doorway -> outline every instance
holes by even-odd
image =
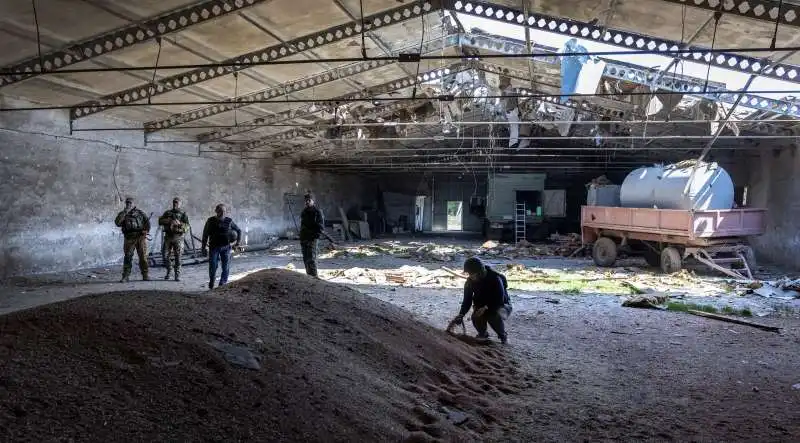
[[[516,204],[525,204],[526,210],[526,216],[532,216],[541,215],[542,196],[540,191],[516,191]]]
[[[447,212],[446,229],[449,231],[462,231],[463,227],[463,201],[446,201],[447,208]]]
[[[414,232],[422,232],[424,229],[424,210],[425,196],[416,196],[415,207]]]

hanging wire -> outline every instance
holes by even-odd
[[[416,99],[417,88],[419,81],[419,74],[421,58],[417,63],[414,86],[412,94],[412,99]],[[423,45],[424,45],[425,29],[425,20],[424,15],[420,15],[422,25],[420,45],[419,52],[420,57],[422,55]]]
[[[363,7],[363,0],[359,0],[360,11],[361,19],[361,51],[363,59],[367,59],[365,40],[365,27]]]
[[[38,55],[39,60],[40,64],[41,70],[44,71],[44,66],[42,52],[41,48],[40,29],[38,21],[38,17],[35,0],[31,0],[32,7],[33,11],[34,22],[36,31],[36,35]]]
[[[156,42],[158,46],[157,54],[154,68],[148,95],[148,104],[152,104],[151,99],[154,94],[155,90],[155,83],[157,72],[158,67],[160,59],[160,55],[162,50],[162,39],[159,35],[156,39]]]
[[[716,37],[720,18],[722,17],[722,13],[718,11],[714,13],[714,25],[711,44],[711,49],[713,50],[715,46]],[[711,64],[712,58],[710,54],[709,56],[707,70],[703,91],[704,93],[708,93],[708,87],[710,76]]]
[[[238,79],[239,75],[238,71],[233,73],[234,79],[234,102],[238,102]],[[239,107],[235,106],[233,108],[234,126],[238,126],[237,112],[238,108]]]
[[[778,6],[778,12],[777,17],[775,21],[775,27],[771,41],[770,49],[774,49],[775,47],[779,28],[781,13],[782,15],[782,8],[783,0],[780,0]]]

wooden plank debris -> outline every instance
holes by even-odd
[[[709,313],[695,310],[686,311],[694,315],[705,317],[727,322],[753,327],[767,331],[774,332],[780,332],[781,328],[779,327],[770,326],[752,322],[730,317],[722,315]]]

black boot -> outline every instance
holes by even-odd
[[[123,275],[120,281],[120,283],[129,282],[129,276],[127,275]]]
[[[169,280],[171,275],[171,271],[172,270],[168,269],[166,274],[164,278],[164,280]]]
[[[178,282],[181,281],[180,278],[180,274],[177,270],[174,275],[174,281]]]

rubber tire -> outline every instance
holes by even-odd
[[[602,267],[609,267],[613,266],[617,259],[618,249],[616,243],[611,238],[605,237],[600,237],[594,244],[592,250],[592,257],[596,265]]]
[[[648,246],[646,246],[646,249],[643,254],[644,259],[650,267],[660,268],[661,264],[661,258],[660,254],[652,249]]]
[[[670,274],[680,272],[682,268],[682,259],[680,251],[676,248],[671,246],[663,249],[661,253],[661,262],[660,266],[663,273]]]

